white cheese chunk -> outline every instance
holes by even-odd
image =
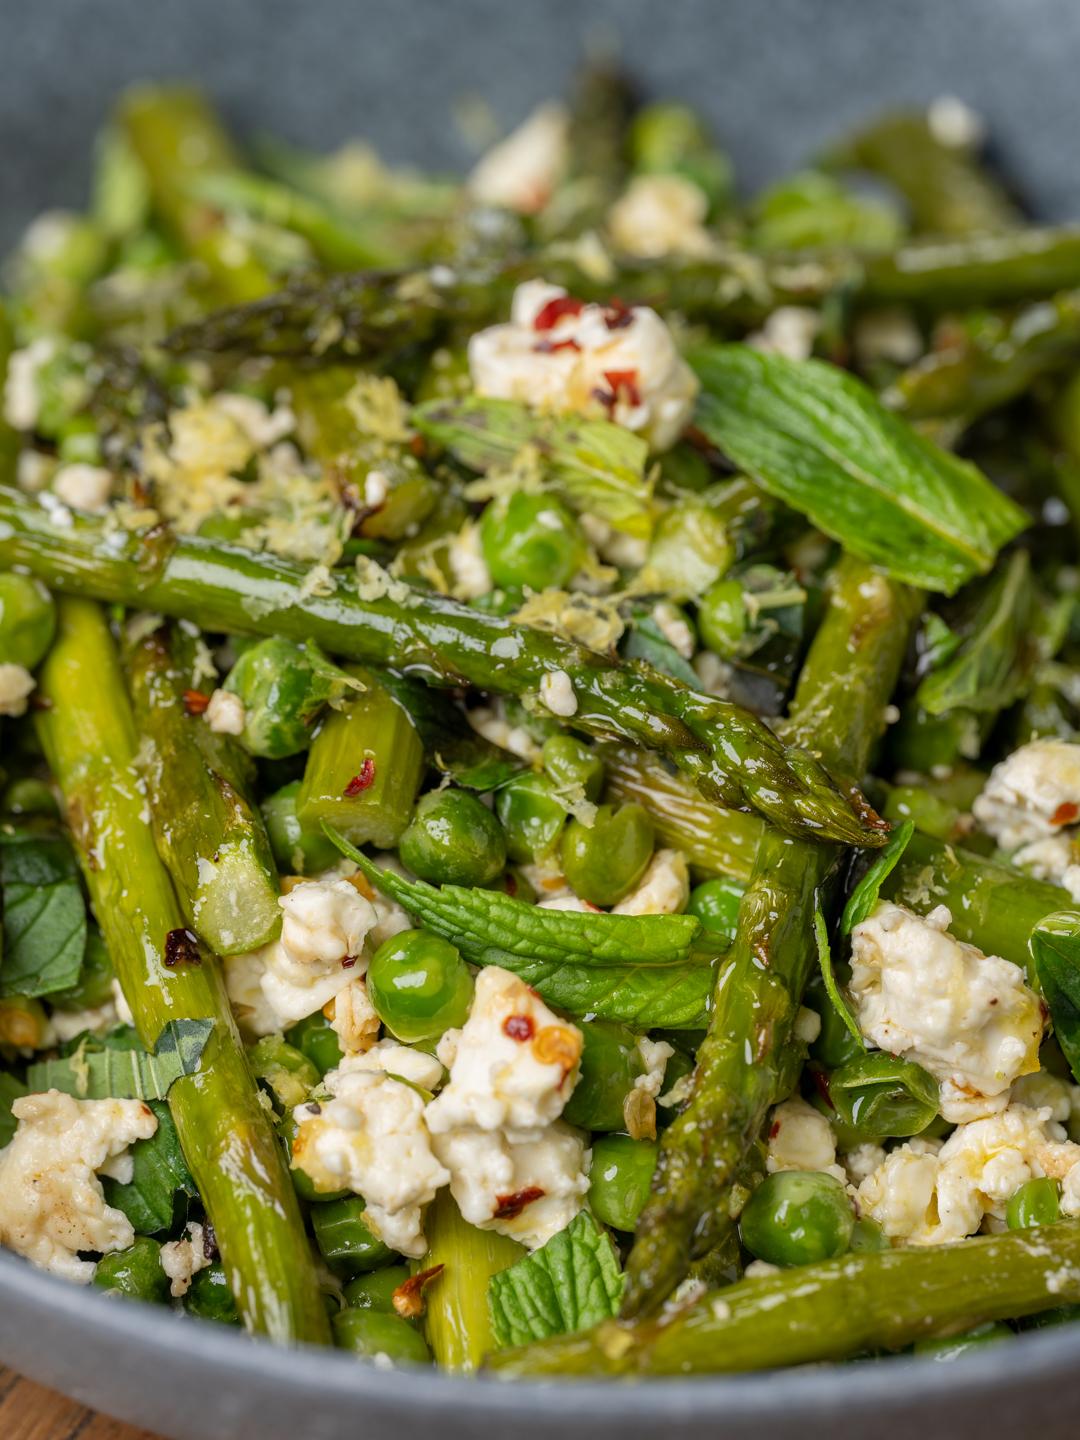
[[[1060,739],[1047,738],[1034,740],[1016,750],[994,768],[981,794],[973,803],[973,813],[981,826],[1009,851],[1053,836],[1080,820],[1080,746]]]
[[[38,382],[39,370],[52,359],[56,352],[56,341],[51,337],[39,337],[23,348],[12,351],[7,362],[3,399],[3,415],[8,424],[17,430],[32,431],[38,422],[41,401]]]
[[[610,209],[607,218],[607,228],[612,242],[617,249],[634,256],[650,259],[673,254],[706,255],[714,248],[705,224],[709,201],[703,191],[689,179],[676,174],[655,173],[635,176]]]
[[[695,376],[679,353],[670,329],[654,310],[640,306],[627,309],[575,304],[550,324],[551,304],[567,298],[566,292],[538,280],[520,286],[514,296],[511,321],[473,334],[467,350],[473,386],[480,395],[521,401],[554,412],[573,412],[612,420],[644,435],[654,452],[667,449],[679,438],[689,420],[699,386]]]
[[[112,474],[105,468],[85,463],[70,463],[60,467],[55,473],[52,484],[52,492],[67,506],[90,513],[102,513],[107,509],[112,490]]]
[[[188,1292],[195,1275],[212,1263],[212,1257],[205,1227],[193,1221],[186,1226],[185,1234],[181,1239],[163,1244],[159,1256],[161,1267],[170,1281],[170,1293],[173,1298],[181,1298]]]
[[[54,1090],[20,1097],[11,1106],[19,1125],[10,1144],[0,1154],[0,1241],[40,1267],[77,1282],[90,1283],[95,1262],[78,1258],[80,1252],[109,1253],[132,1245],[135,1231],[126,1215],[106,1204],[98,1173],[111,1173],[121,1180],[132,1178],[128,1146],[155,1133],[158,1122],[152,1110],[139,1100],[80,1100]]]
[[[790,1170],[826,1172],[843,1181],[846,1173],[836,1164],[836,1147],[832,1129],[827,1118],[799,1097],[792,1097],[773,1108],[767,1131],[767,1150],[766,1165],[769,1173]]]
[[[28,699],[34,688],[35,682],[32,673],[23,666],[12,663],[0,663],[0,716],[19,717],[26,713],[28,706]]]
[[[578,704],[570,676],[564,670],[555,670],[544,674],[541,678],[539,686],[539,697],[544,706],[553,714],[563,717],[571,717],[577,712]]]
[[[493,589],[493,580],[482,551],[479,526],[471,522],[465,524],[450,543],[447,552],[447,556],[452,578],[451,592],[455,598],[463,600],[477,599],[488,594]]]
[[[203,717],[205,722],[214,733],[241,735],[246,722],[245,706],[239,696],[227,690],[217,688],[212,693]]]
[[[943,906],[925,918],[890,902],[879,902],[872,915],[855,927],[852,936],[852,995],[861,1032],[880,1049],[916,1061],[941,1082],[942,1111],[946,1119],[963,1120],[1004,1108],[1010,1085],[1022,1075],[1036,1070],[1044,1020],[1039,999],[1025,983],[1023,972],[1018,966],[955,939],[948,933],[949,913]]]
[[[682,912],[688,903],[690,890],[688,866],[682,852],[667,848],[656,851],[637,886],[612,908],[612,913],[629,915],[674,914]]]
[[[782,306],[771,312],[761,330],[751,335],[746,342],[762,352],[776,354],[788,359],[800,361],[811,357],[815,340],[821,325],[821,317],[818,311],[806,307],[792,306]]]
[[[468,178],[467,187],[473,198],[482,204],[532,214],[544,207],[567,167],[569,136],[569,117],[565,107],[557,103],[545,103],[536,108],[522,124],[483,156]]]

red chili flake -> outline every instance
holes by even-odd
[[[356,965],[358,956],[347,956],[342,959],[341,963],[342,969],[350,969]]]
[[[533,321],[533,329],[540,332],[552,330],[564,316],[578,316],[584,307],[584,301],[571,296],[557,296],[545,303],[537,313]]]
[[[768,1139],[772,1140],[776,1138],[780,1132],[781,1126],[781,1122],[777,1120],[774,1120],[769,1130]]]
[[[192,931],[185,928],[177,928],[168,932],[165,939],[164,964],[170,969],[182,964],[201,965],[201,957],[197,938]]]
[[[343,792],[344,797],[352,798],[367,790],[374,783],[376,766],[373,757],[366,757],[363,762],[360,770],[348,783]]]
[[[580,351],[581,347],[576,340],[570,338],[559,341],[543,340],[538,341],[533,347],[534,353],[554,353],[565,350]]]
[[[509,1219],[516,1218],[529,1204],[545,1195],[544,1189],[535,1185],[507,1195],[497,1195],[496,1200],[496,1206],[492,1216],[493,1219]]]
[[[426,452],[426,443],[424,437],[419,434],[415,434],[408,440],[408,447],[411,453],[418,458],[422,457]]]
[[[815,1068],[811,1073],[813,1082],[819,1094],[831,1110],[836,1108],[831,1099],[828,1076],[826,1072]]]
[[[614,330],[627,327],[633,322],[633,308],[617,297],[612,297],[604,310],[603,317],[608,330]]]
[[[505,893],[512,898],[517,896],[518,888],[518,882],[513,874],[508,873],[505,877],[504,884]]]
[[[512,1014],[506,1018],[502,1027],[505,1034],[513,1040],[524,1043],[532,1038],[535,1028],[533,1020],[527,1015]]]
[[[202,715],[208,708],[211,696],[205,692],[195,689],[185,689],[182,696],[185,712],[191,716]]]
[[[618,398],[621,392],[625,392],[626,398],[633,407],[641,403],[640,393],[637,381],[638,373],[636,368],[623,370],[610,370],[602,372],[605,379],[610,386],[614,397]]]
[[[392,1305],[395,1312],[403,1318],[414,1319],[423,1315],[425,1306],[423,1291],[425,1286],[440,1275],[444,1269],[444,1264],[440,1263],[413,1275],[395,1289],[392,1295]]]
[[[1051,819],[1051,823],[1059,826],[1074,823],[1080,813],[1080,806],[1072,802],[1063,802],[1055,811]]]

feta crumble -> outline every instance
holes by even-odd
[[[673,254],[706,256],[714,247],[705,225],[708,208],[707,197],[697,184],[681,175],[656,173],[636,176],[610,208],[607,218],[607,229],[614,247],[632,256],[650,259]]]
[[[574,302],[563,289],[535,279],[519,286],[513,298],[510,321],[473,334],[467,350],[473,385],[479,395],[522,401],[547,410],[578,413],[612,420],[645,436],[654,451],[665,450],[676,442],[689,420],[699,386],[695,376],[679,354],[670,330],[656,312],[646,307],[612,307]],[[554,319],[551,312],[565,301],[567,307]]]
[[[479,526],[470,522],[463,526],[448,547],[447,556],[452,578],[451,592],[454,598],[465,600],[476,599],[488,594],[493,587],[493,581],[482,551]]]
[[[776,1106],[772,1112],[768,1129],[766,1167],[769,1173],[790,1170],[826,1172],[841,1180],[847,1179],[844,1170],[837,1165],[835,1140],[831,1126],[825,1117],[800,1097],[794,1097]]]
[[[195,1275],[212,1263],[206,1228],[200,1224],[193,1222],[187,1225],[184,1238],[162,1244],[159,1258],[162,1269],[170,1281],[170,1293],[173,1298],[181,1298],[188,1292]]]
[[[106,468],[84,463],[72,463],[61,466],[56,472],[52,482],[52,491],[64,504],[78,510],[91,513],[102,513],[107,509],[112,490],[112,474]]]
[[[576,714],[578,703],[570,676],[562,669],[543,674],[539,686],[539,697],[544,706],[553,714],[567,718]]]
[[[688,903],[690,890],[687,862],[682,852],[671,849],[661,849],[655,852],[642,878],[634,889],[614,906],[611,913],[631,915],[662,914],[674,914],[682,912]]]
[[[788,359],[799,361],[809,359],[813,352],[814,343],[821,325],[821,317],[818,311],[806,307],[792,306],[782,306],[774,310],[765,321],[761,330],[749,336],[746,343],[763,352],[775,354]]]
[[[469,193],[482,204],[513,210],[523,214],[532,214],[544,207],[567,167],[569,151],[569,116],[564,106],[556,102],[541,105],[513,132],[489,150],[476,165],[467,182]]]
[[[205,722],[213,732],[222,734],[239,735],[243,732],[246,721],[245,707],[239,696],[227,690],[216,688],[211,695],[204,716]]]
[[[0,668],[0,716],[4,715],[14,718],[24,715],[28,707],[28,699],[35,686],[34,678],[30,671],[20,665],[12,663],[1,663]]]
[[[880,1049],[916,1061],[941,1083],[941,1108],[946,1120],[961,1121],[1001,1110],[1008,1103],[1008,1089],[1019,1076],[1038,1070],[1038,1051],[1043,1029],[1042,1008],[1018,966],[955,939],[948,933],[949,911],[941,906],[925,918],[890,902],[880,902],[870,917],[853,930],[851,991],[861,1032]]]
[[[973,803],[973,814],[981,826],[994,837],[1004,850],[1010,851],[1057,835],[1080,820],[1080,745],[1052,738],[1034,740],[1020,747],[994,768],[982,792]]]
[[[93,1261],[78,1258],[81,1251],[106,1253],[127,1248],[134,1242],[134,1228],[125,1214],[106,1204],[99,1173],[130,1183],[133,1162],[127,1152],[131,1143],[154,1135],[158,1122],[152,1110],[139,1100],[79,1100],[55,1090],[16,1098],[11,1109],[19,1124],[11,1143],[0,1154],[0,1241],[41,1268],[79,1283],[90,1283],[96,1268]]]

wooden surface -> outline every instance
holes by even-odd
[[[87,1410],[79,1404],[21,1378],[0,1366],[0,1437],[4,1440],[156,1440],[149,1432],[138,1430]]]

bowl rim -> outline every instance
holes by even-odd
[[[283,1349],[259,1338],[206,1322],[200,1324],[142,1302],[126,1303],[34,1269],[18,1257],[0,1254],[0,1361],[6,1327],[13,1322],[29,1332],[35,1321],[58,1323],[74,1336],[91,1328],[96,1348],[106,1346],[125,1362],[116,1370],[117,1388],[130,1387],[131,1370],[158,1364],[191,1366],[205,1386],[220,1377],[266,1389],[315,1394],[333,1410],[339,1402],[365,1403],[416,1417],[445,1417],[449,1405],[459,1418],[494,1423],[542,1411],[546,1423],[560,1418],[578,1425],[624,1417],[648,1424],[677,1418],[735,1423],[785,1412],[808,1419],[833,1414],[841,1403],[847,1420],[879,1413],[887,1398],[893,1419],[949,1401],[954,1406],[969,1400],[985,1412],[997,1396],[1014,1390],[1021,1375],[1026,1391],[1080,1370],[1080,1325],[1020,1333],[1013,1340],[1012,1364],[1002,1365],[995,1345],[941,1363],[927,1357],[898,1356],[848,1367],[840,1385],[832,1363],[742,1374],[639,1380],[624,1385],[608,1380],[501,1381],[492,1376],[455,1376],[415,1367],[408,1371],[408,1388],[401,1389],[401,1370],[384,1370],[328,1348],[306,1345]],[[31,1377],[53,1385],[47,1364]]]

